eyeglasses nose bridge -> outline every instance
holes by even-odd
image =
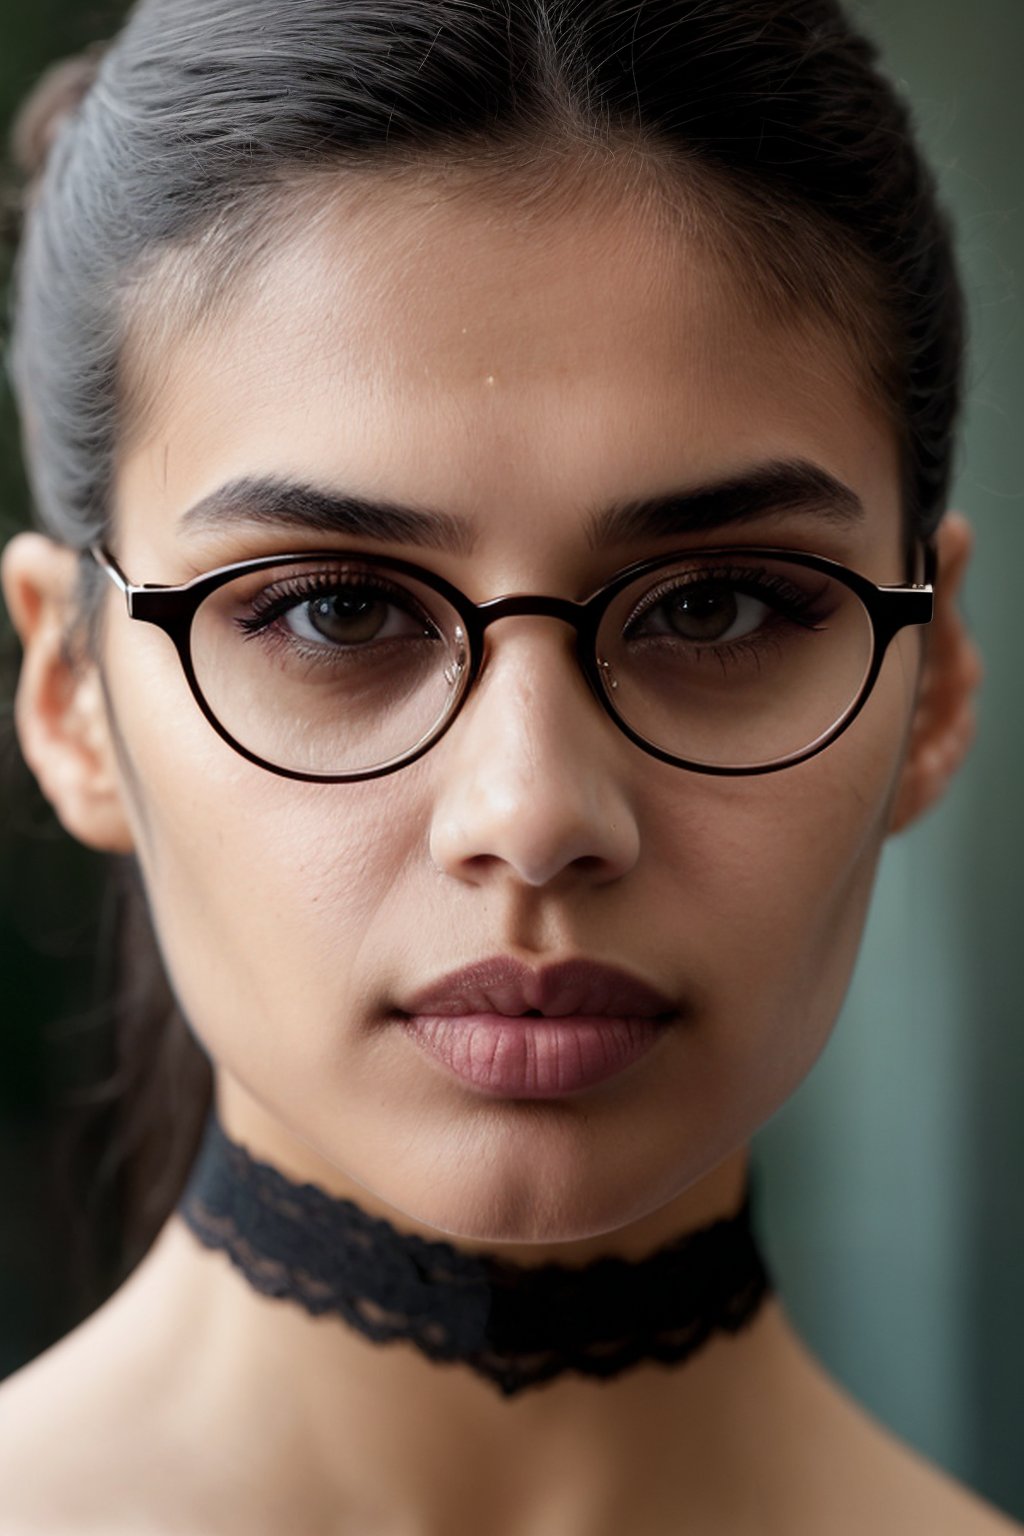
[[[488,600],[476,607],[481,632],[497,620],[506,617],[534,615],[557,618],[568,624],[579,633],[588,609],[588,604],[546,595],[513,594]]]
[[[535,616],[554,618],[569,626],[574,633],[576,659],[587,683],[600,700],[600,688],[596,670],[601,664],[597,657],[591,655],[594,639],[595,614],[593,601],[580,602],[548,595],[512,594],[488,600],[474,606],[472,613],[464,616],[468,623],[468,631],[478,653],[478,661],[471,684],[475,684],[485,667],[485,632],[497,620],[512,617]]]
[[[484,642],[485,632],[500,619],[516,619],[535,616],[544,619],[557,619],[572,629],[576,640],[576,655],[585,676],[590,680],[590,658],[587,645],[593,644],[593,604],[589,602],[574,602],[569,598],[549,598],[540,594],[514,593],[506,598],[492,598],[475,606],[468,627],[479,648],[479,671],[485,670]]]

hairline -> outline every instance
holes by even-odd
[[[228,320],[252,299],[254,283],[289,244],[314,237],[319,218],[336,210],[339,195],[357,196],[368,180],[377,192],[418,185],[444,197],[515,206],[529,214],[566,214],[577,200],[634,201],[639,219],[651,219],[652,234],[693,241],[720,263],[750,311],[772,324],[787,323],[806,335],[825,334],[851,363],[850,377],[898,435],[901,457],[907,441],[906,415],[900,400],[900,361],[887,338],[894,334],[884,285],[868,259],[819,213],[793,204],[786,207],[786,228],[780,231],[780,199],[760,200],[754,191],[678,152],[629,134],[616,138],[539,132],[498,143],[457,142],[446,160],[443,146],[392,155],[386,160],[336,158],[313,167],[280,167],[251,185],[229,206],[134,267],[120,294],[115,459],[129,451],[152,424],[171,351],[207,326]],[[909,532],[910,508],[903,506],[904,533]]]

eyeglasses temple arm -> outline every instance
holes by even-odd
[[[125,595],[126,599],[130,605],[130,583],[111,554],[102,545],[91,545],[87,552],[121,592]]]

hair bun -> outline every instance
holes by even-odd
[[[49,153],[62,125],[77,109],[94,82],[106,43],[91,44],[81,53],[53,64],[46,69],[19,108],[13,124],[10,141],[12,160],[23,176],[30,181],[38,180],[44,169]]]

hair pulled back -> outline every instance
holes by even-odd
[[[941,519],[949,484],[963,363],[963,307],[948,222],[915,141],[907,108],[879,67],[875,46],[853,28],[836,0],[140,0],[111,46],[52,76],[24,110],[17,137],[24,160],[48,163],[29,191],[13,294],[11,366],[24,428],[27,468],[41,527],[71,547],[82,548],[108,532],[112,468],[129,401],[120,372],[132,317],[145,316],[146,278],[169,252],[190,251],[222,272],[258,251],[260,214],[307,173],[490,161],[500,168],[573,143],[593,154],[629,144],[703,198],[749,261],[789,290],[794,305],[828,310],[849,337],[875,335],[875,374],[902,443],[905,529],[926,538]],[[198,1135],[201,1094],[185,1129],[177,1100],[179,1167],[165,1184],[164,1209],[147,1213],[151,1231],[163,1221]],[[197,1048],[182,1031],[183,1073],[197,1083]],[[146,1106],[151,1125],[166,1110],[171,1091],[160,1090]],[[165,1039],[158,1052],[165,1083],[174,1064]],[[863,275],[845,293],[836,271]]]
[[[801,214],[835,235],[877,276],[893,364],[884,371],[894,417],[903,427],[908,526],[926,536],[940,519],[948,487],[962,363],[962,305],[946,217],[937,205],[933,179],[915,147],[907,110],[876,65],[876,49],[854,31],[833,0],[498,0],[141,0],[102,61],[89,60],[92,87],[56,133],[50,162],[32,201],[15,288],[13,374],[25,424],[29,474],[40,520],[52,534],[78,548],[104,532],[118,422],[118,364],[124,337],[126,290],[163,249],[188,243],[302,169],[381,164],[411,156],[446,159],[574,135],[593,144],[630,136],[697,177],[739,194],[760,214],[760,243],[767,262]],[[824,276],[804,272],[807,302]]]

